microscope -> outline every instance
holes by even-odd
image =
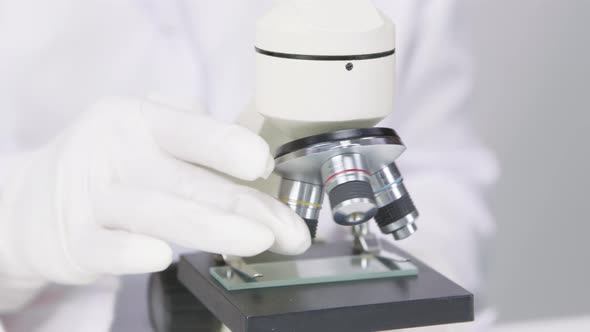
[[[244,258],[200,253],[183,256],[178,265],[151,278],[150,305],[153,326],[160,331],[215,331],[223,323],[235,332],[264,331],[375,331],[468,321],[473,319],[473,296],[429,267],[385,241],[381,244],[368,227],[373,218],[382,233],[395,240],[405,239],[417,231],[418,212],[406,188],[396,161],[406,148],[393,128],[373,127],[393,111],[395,91],[395,25],[368,0],[280,0],[257,22],[255,47],[256,57],[255,111],[259,120],[259,132],[275,150],[276,197],[288,206],[306,222],[312,238],[316,237],[320,211],[327,195],[333,222],[351,229],[354,241],[333,243],[314,241],[309,251],[300,256],[290,257],[267,253],[251,258]]]
[[[395,93],[395,29],[393,23],[368,1],[281,1],[257,23],[256,52],[256,109],[265,119],[266,125],[275,127],[292,140],[278,147],[275,155],[276,173],[282,177],[278,197],[306,221],[313,238],[315,236],[319,213],[325,192],[328,196],[334,222],[346,226],[361,225],[374,218],[383,233],[390,234],[398,240],[408,237],[417,230],[415,221],[418,215],[395,162],[405,149],[400,137],[391,128],[373,128],[379,121],[392,113]]]

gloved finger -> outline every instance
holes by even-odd
[[[239,194],[231,210],[240,215],[242,215],[262,223],[272,230],[275,240],[272,246],[269,250],[279,254],[292,255],[300,254],[306,251],[311,244],[311,239],[309,231],[303,220],[288,207],[274,198],[254,190],[245,193]]]
[[[246,129],[239,126],[218,121],[208,116],[178,111],[162,105],[145,101],[142,105],[142,110],[151,128],[152,133],[160,147],[172,155],[180,159],[205,166],[244,180],[251,180],[268,177],[274,168],[274,160],[270,153],[268,145],[263,139]]]
[[[171,158],[162,162],[161,167],[162,172],[167,174],[168,182],[167,184],[159,180],[162,189],[188,199],[208,204],[266,225],[274,233],[275,241],[270,250],[282,254],[299,254],[307,250],[311,243],[309,231],[303,220],[283,203],[268,195],[251,188],[237,184],[223,177],[208,170],[190,165],[182,161]]]
[[[145,235],[157,238],[183,246],[204,251],[242,256],[250,256],[258,254],[268,249],[274,243],[274,236],[269,228],[255,221],[202,203],[184,199],[168,193],[113,185],[109,190],[97,195],[96,204],[96,217],[103,226]]]
[[[142,176],[134,181],[127,181],[132,186],[146,186],[177,195],[183,198],[199,202],[204,202],[221,209],[228,210],[232,203],[232,199],[237,193],[252,190],[251,188],[238,185],[227,177],[223,175],[169,156],[165,156],[149,163],[154,175],[149,177]]]
[[[100,228],[83,239],[81,247],[73,253],[79,266],[83,269],[100,274],[112,274],[117,275],[146,273],[159,271],[163,270],[170,265],[172,261],[173,253],[169,245],[161,240],[143,235],[117,230],[107,230]]]

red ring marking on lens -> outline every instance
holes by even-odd
[[[361,169],[348,169],[332,174],[324,183],[324,185],[327,185],[327,183],[337,176],[346,173],[353,172],[357,172],[364,173],[370,176],[371,175],[367,170]]]

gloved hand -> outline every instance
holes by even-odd
[[[69,284],[89,283],[102,274],[124,274],[143,273],[162,270],[171,263],[172,252],[167,242],[205,251],[250,257],[268,249],[281,254],[299,254],[310,246],[309,233],[303,221],[287,207],[271,197],[248,187],[237,185],[219,172],[244,180],[254,180],[269,175],[275,166],[267,145],[261,138],[241,127],[218,122],[205,115],[174,110],[158,104],[131,99],[112,98],[96,104],[78,121],[47,146],[31,154],[12,177],[4,189],[0,201],[0,280],[43,280]]]

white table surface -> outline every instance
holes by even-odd
[[[589,315],[584,317],[577,317],[532,321],[527,321],[509,324],[499,324],[497,328],[494,329],[494,332],[586,332],[590,332],[590,312]]]

